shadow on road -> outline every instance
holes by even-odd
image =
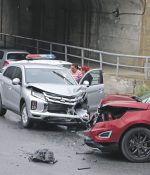
[[[101,153],[100,155],[102,159],[103,157],[106,161],[106,159],[110,161],[111,161],[115,162],[113,161],[118,162],[118,161],[121,162],[128,162],[122,154],[122,153],[118,151],[119,152],[109,153]]]
[[[32,128],[31,128],[27,130],[41,131],[49,131],[62,132],[67,130],[68,129],[64,126],[60,126],[56,125],[52,124],[54,125],[51,124],[39,122],[40,123],[35,123]],[[21,122],[18,122],[18,127],[21,129],[26,129],[22,127],[24,126],[22,126],[21,123]]]

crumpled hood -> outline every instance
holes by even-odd
[[[135,109],[148,109],[149,105],[150,104],[135,101],[111,101],[113,102],[109,102],[103,105],[103,107],[107,106],[120,107],[137,108]]]
[[[78,85],[63,85],[51,84],[35,83],[31,83],[26,87],[34,87],[38,89],[42,90],[46,92],[52,93],[62,96],[78,96],[82,94],[83,94],[83,91],[84,93],[86,89],[85,88],[85,87]]]

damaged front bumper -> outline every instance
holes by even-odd
[[[31,120],[32,119],[36,120],[40,120],[44,121],[48,123],[56,124],[67,125],[75,125],[79,124],[80,125],[84,125],[84,127],[87,123],[89,119],[89,114],[88,116],[87,110],[80,108],[82,109],[76,109],[72,115],[71,112],[65,113],[59,112],[61,111],[56,112],[56,111],[54,112],[44,111],[30,110],[29,112]]]
[[[110,152],[119,150],[119,145],[116,143],[112,143],[110,142],[111,143],[107,142],[109,143],[102,142],[104,143],[100,142],[96,142],[91,139],[92,138],[86,137],[85,137],[84,141],[87,146],[94,148],[98,148],[100,150],[104,152]]]
[[[82,106],[85,102],[82,96],[77,98],[75,97],[66,97],[60,98],[62,97],[55,97],[54,95],[52,100],[52,96],[48,95],[44,95],[46,96],[45,100],[39,99],[35,97],[32,96],[28,108],[28,114],[31,119],[38,120],[42,120],[49,123],[59,124],[66,125],[85,124],[87,123],[89,119],[89,115],[88,114],[87,109],[83,109]]]

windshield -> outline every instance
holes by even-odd
[[[75,85],[77,84],[68,71],[63,69],[63,70],[56,69],[40,68],[27,68],[25,69],[26,79],[26,83],[44,83],[55,84],[59,84],[63,85],[64,84],[71,85]]]
[[[144,103],[150,103],[150,93],[148,93],[144,95],[139,97],[140,100]]]

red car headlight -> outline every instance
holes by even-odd
[[[108,131],[106,131],[99,134],[97,135],[101,138],[110,138],[112,134],[112,131],[110,130]]]

